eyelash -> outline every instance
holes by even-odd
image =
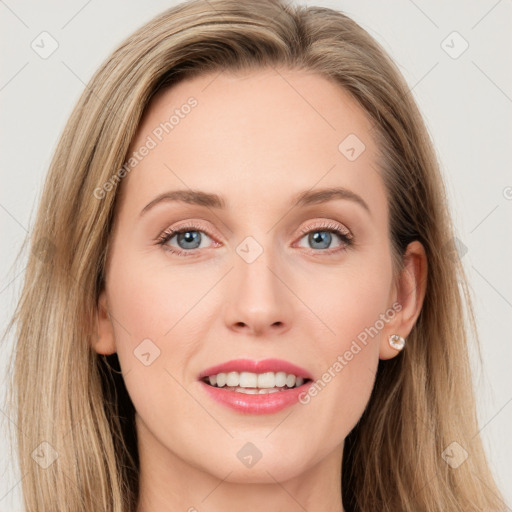
[[[300,232],[301,235],[300,240],[307,234],[317,232],[329,232],[338,235],[342,242],[342,246],[334,249],[316,250],[318,249],[309,249],[315,253],[319,252],[323,255],[329,255],[347,250],[354,243],[353,235],[345,228],[340,228],[340,225],[328,222],[311,227],[302,228]],[[168,241],[178,234],[184,233],[188,231],[197,231],[205,234],[212,238],[202,227],[191,223],[177,229],[170,228],[164,231],[157,239],[157,244],[162,246],[165,250],[170,252],[179,256],[193,256],[198,249],[184,250],[179,250],[166,245]]]

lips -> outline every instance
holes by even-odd
[[[238,412],[254,414],[273,413],[281,410],[298,402],[298,398],[301,393],[305,392],[312,382],[312,376],[307,370],[284,360],[270,359],[259,361],[243,359],[229,361],[206,369],[198,375],[201,386],[213,400]]]
[[[256,361],[247,359],[239,359],[230,361],[205,369],[199,375],[199,380],[214,375],[221,373],[238,372],[238,373],[245,372],[260,374],[268,372],[282,372],[300,377],[306,380],[311,380],[313,377],[307,370],[289,362],[277,359],[268,359],[260,361]]]

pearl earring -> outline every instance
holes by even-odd
[[[399,351],[400,351],[404,348],[405,344],[405,339],[399,335],[395,334],[394,334],[389,337],[389,345],[393,348]]]

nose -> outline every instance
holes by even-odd
[[[268,338],[288,331],[291,327],[293,311],[293,301],[297,300],[289,287],[286,268],[270,255],[270,251],[265,251],[254,261],[249,263],[238,257],[233,270],[230,275],[228,298],[224,311],[226,324],[231,330],[263,338]]]

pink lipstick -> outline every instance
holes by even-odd
[[[246,359],[240,359],[226,362],[203,370],[198,376],[201,386],[210,397],[217,402],[239,412],[250,414],[267,414],[277,412],[296,403],[300,394],[306,391],[312,381],[312,375],[305,369],[283,360],[269,359],[258,361]]]

